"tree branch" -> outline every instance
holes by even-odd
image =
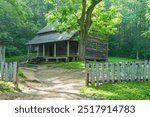
[[[91,4],[87,10],[87,15],[86,16],[85,23],[86,31],[88,31],[92,23],[92,14],[94,9],[96,5],[100,3],[102,0],[92,0]]]
[[[78,21],[78,22],[81,28],[82,27],[83,28],[85,20],[86,12],[86,5],[87,1],[86,0],[82,0],[82,13],[81,17]]]

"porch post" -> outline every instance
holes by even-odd
[[[45,44],[43,44],[43,58],[45,55]]]
[[[69,41],[67,41],[67,55],[69,58],[70,54],[70,48]]]
[[[37,45],[37,56],[39,56],[39,45]]]
[[[57,47],[56,43],[54,43],[54,57],[56,57],[57,52],[56,54],[57,49],[56,51]]]

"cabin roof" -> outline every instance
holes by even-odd
[[[51,27],[48,25],[46,26],[37,33],[38,34],[49,33],[47,32],[57,31],[52,27]]]
[[[78,31],[76,30],[74,30],[69,33],[65,32],[61,33],[54,31],[50,32],[52,31],[48,31],[48,33],[44,33],[46,32],[38,34],[37,36],[27,43],[27,45],[40,44],[45,43],[56,42],[68,40],[71,40],[74,35],[77,34]],[[46,30],[44,29],[43,29],[40,31],[39,32],[44,32],[42,30]]]

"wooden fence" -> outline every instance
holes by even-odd
[[[95,85],[100,85],[102,83],[110,83],[126,81],[126,82],[139,81],[150,81],[150,61],[145,60],[144,62],[136,62],[118,63],[86,63],[86,85],[92,84]]]
[[[4,62],[1,62],[0,65],[0,80],[3,81],[9,82],[13,82],[15,86],[15,88],[18,88],[18,76],[17,78],[18,74],[18,66],[17,62],[12,62],[8,63]]]

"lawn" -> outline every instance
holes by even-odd
[[[108,60],[108,62],[114,63],[119,62],[127,62],[140,61],[135,59],[129,58],[117,57],[109,57]]]
[[[81,94],[87,96],[94,96],[106,99],[113,100],[150,100],[150,82],[121,82],[123,83],[107,84],[103,84],[100,86],[95,86],[83,87],[81,90]]]

